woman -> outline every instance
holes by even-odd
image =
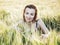
[[[19,28],[16,29],[20,31],[20,32],[24,32],[24,35],[28,37],[32,37],[30,36],[36,33],[39,35],[40,35],[43,37],[47,36],[49,33],[49,32],[44,23],[41,19],[37,20],[37,10],[35,6],[31,4],[32,5],[28,5],[24,8],[23,15],[23,20],[20,20],[17,25]],[[41,33],[42,33],[43,34],[41,34]]]

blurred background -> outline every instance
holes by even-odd
[[[10,13],[11,17],[11,18],[14,22],[14,19],[21,18],[23,17],[21,17],[23,14],[23,10],[25,6],[29,4],[33,4],[36,5],[36,6],[38,10],[38,17],[43,17],[41,16],[45,17],[47,15],[51,17],[52,15],[52,17],[55,16],[59,15],[60,13],[60,0],[0,0],[0,10],[5,10]],[[13,18],[12,19],[12,17],[13,17]]]

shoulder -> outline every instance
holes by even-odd
[[[18,21],[14,24],[13,23],[13,27],[12,28],[19,31],[23,30],[23,20],[21,19]]]
[[[35,21],[39,24],[43,23],[43,21],[40,17],[40,19],[38,19]]]
[[[42,27],[45,26],[45,25],[42,19],[38,19],[36,23],[37,23],[38,27]]]
[[[17,22],[17,26],[20,27],[24,25],[24,23],[23,19],[21,19]]]
[[[21,26],[23,23],[23,19],[20,19],[20,20],[14,23],[13,26],[16,26],[20,24]]]
[[[36,27],[38,27],[39,28],[42,24],[42,19],[37,19],[36,22]]]
[[[23,19],[20,19],[17,23],[16,27],[20,28],[18,29],[23,29],[24,25],[24,23]]]

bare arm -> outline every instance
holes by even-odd
[[[48,34],[49,32],[49,31],[42,20],[40,19],[38,22],[39,25],[45,34]]]

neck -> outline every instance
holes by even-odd
[[[31,25],[33,23],[31,22],[26,22],[26,24]]]

